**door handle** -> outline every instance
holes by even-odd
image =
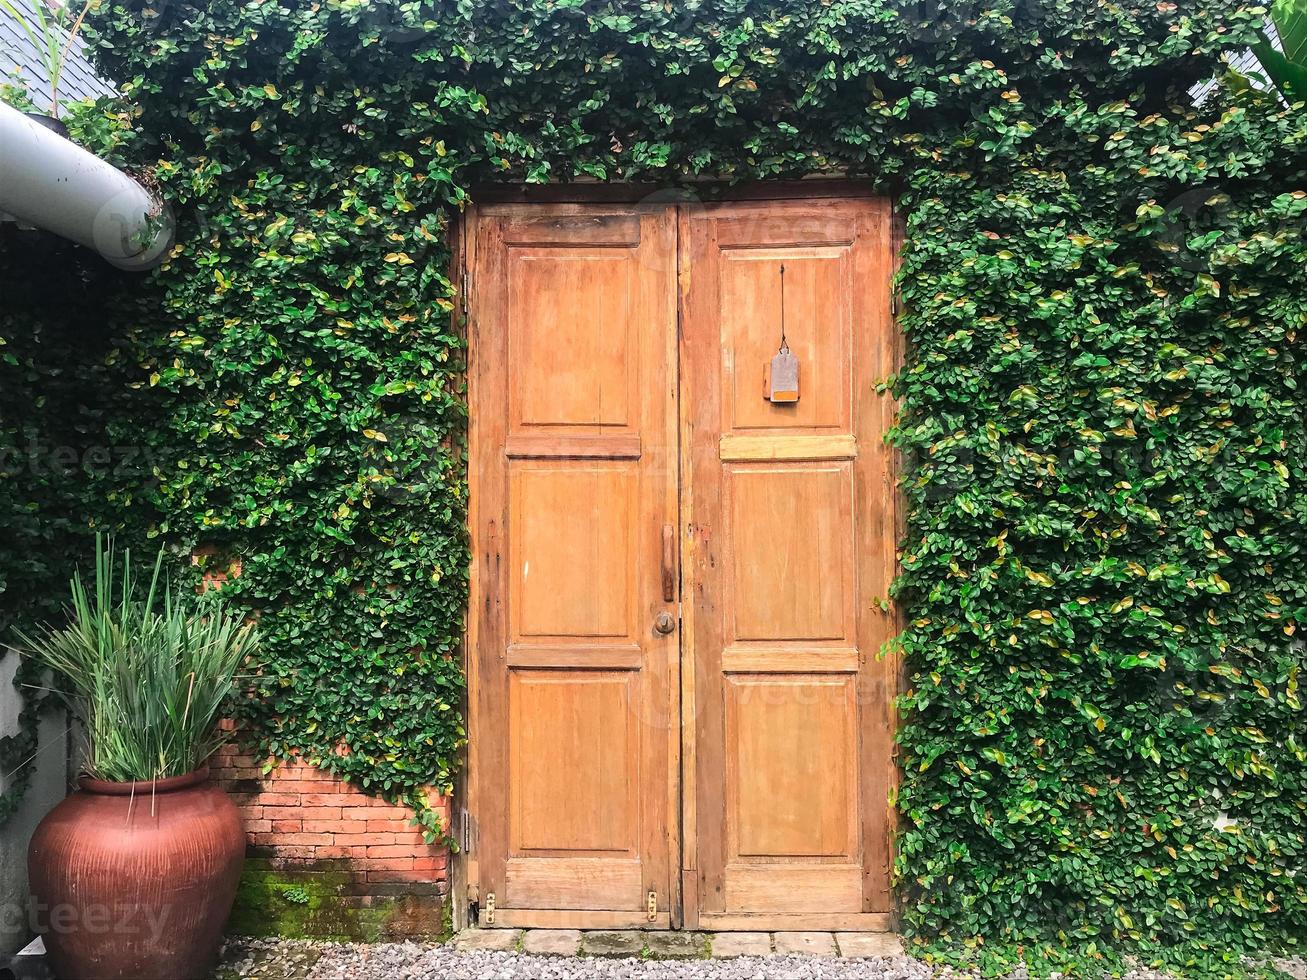
[[[675,599],[676,585],[675,550],[675,527],[671,524],[664,524],[662,531],[662,556],[661,571],[662,597],[664,602],[670,602]]]
[[[676,627],[676,621],[674,617],[664,610],[656,615],[653,630],[660,635],[667,635],[673,632]]]

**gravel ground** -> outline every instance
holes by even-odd
[[[929,968],[911,959],[834,960],[807,956],[782,956],[712,960],[655,960],[536,956],[498,952],[455,952],[451,947],[385,946],[342,948],[324,955],[310,975],[311,980],[462,980],[636,980],[796,980],[925,980],[933,975]]]
[[[248,940],[227,945],[217,977],[221,980],[412,980],[610,980],[921,980],[945,976],[910,958],[851,960],[827,959],[805,956],[781,956],[712,960],[653,960],[539,956],[500,952],[457,952],[452,947],[410,943],[354,945],[266,940]]]
[[[450,946],[411,943],[355,945],[283,940],[243,940],[230,943],[224,950],[222,965],[217,973],[218,980],[969,980],[970,975],[951,970],[935,970],[912,958],[846,960],[799,956],[710,960],[652,960],[538,956],[501,952],[458,952]],[[1307,964],[1299,959],[1274,964],[1294,978],[1307,977]],[[1148,970],[1129,973],[1123,980],[1169,980],[1166,976]],[[1026,980],[1022,970],[1011,980]]]

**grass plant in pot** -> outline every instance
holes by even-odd
[[[27,858],[32,896],[50,960],[60,980],[182,980],[209,975],[243,866],[245,841],[238,812],[222,790],[208,780],[207,760],[223,739],[217,725],[238,673],[258,649],[255,628],[224,608],[221,597],[171,589],[162,572],[162,550],[147,582],[137,581],[130,551],[123,552],[119,566],[113,547],[97,538],[94,582],[89,589],[79,575],[72,578],[67,623],[20,636],[24,653],[50,669],[55,689],[66,696],[86,739],[81,787],[51,811],[34,833]]]

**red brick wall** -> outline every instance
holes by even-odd
[[[211,771],[241,811],[247,837],[247,854],[260,873],[278,873],[289,883],[311,881],[314,874],[332,882],[333,916],[322,915],[323,929],[305,931],[353,937],[349,929],[339,925],[350,909],[375,909],[394,905],[395,916],[370,916],[369,922],[384,921],[381,936],[430,935],[440,933],[448,890],[448,849],[426,844],[408,809],[371,797],[334,776],[300,761],[279,764],[265,774],[263,762],[226,744],[210,762]],[[432,798],[432,803],[448,826],[449,800]]]

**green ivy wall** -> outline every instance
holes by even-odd
[[[897,381],[909,517],[898,596],[907,614],[899,863],[905,927],[937,951],[976,957],[990,970],[1021,957],[1040,967],[1111,968],[1127,950],[1195,972],[1237,972],[1238,953],[1295,949],[1307,925],[1307,751],[1300,679],[1307,598],[1303,319],[1307,314],[1307,113],[1263,96],[1217,92],[1195,107],[1187,87],[1218,74],[1219,52],[1246,44],[1263,11],[1238,0],[917,0],[532,0],[106,3],[93,18],[95,54],[138,108],[109,129],[126,157],[149,167],[179,218],[179,247],[149,279],[96,288],[96,329],[73,363],[55,363],[72,327],[52,310],[0,311],[5,367],[3,439],[17,439],[19,394],[77,379],[92,441],[139,449],[149,475],[100,471],[70,487],[0,481],[0,492],[28,500],[28,538],[89,522],[241,558],[244,572],[227,590],[261,617],[271,656],[262,688],[242,710],[265,750],[299,751],[372,790],[416,803],[421,786],[450,784],[461,743],[459,642],[466,592],[463,354],[448,271],[451,217],[483,182],[759,180],[838,172],[865,179],[899,200],[906,228],[901,287],[909,363]],[[4,617],[23,616],[31,586],[14,589],[23,549],[5,554]],[[57,341],[32,347],[32,317]]]

